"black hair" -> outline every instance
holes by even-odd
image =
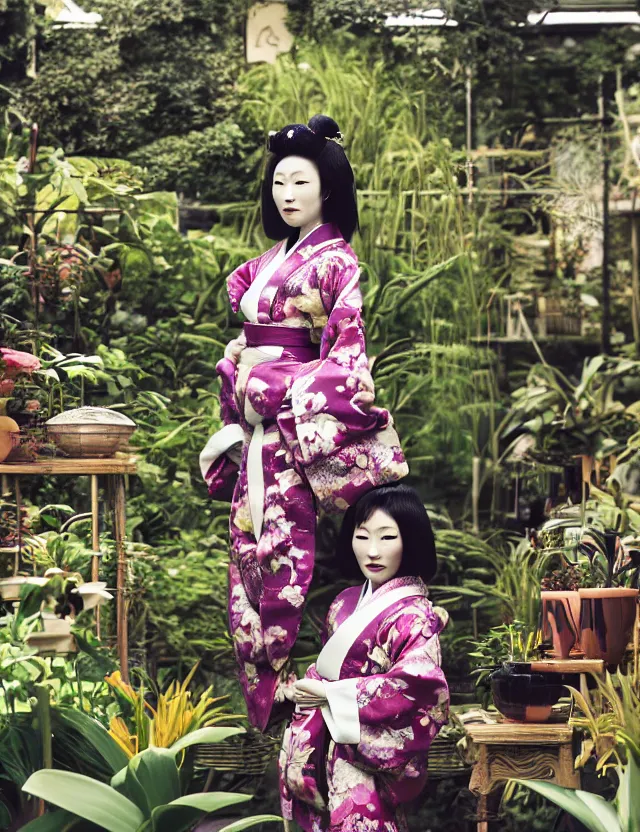
[[[345,514],[338,538],[336,553],[337,561],[345,577],[354,578],[361,575],[353,550],[352,540],[355,531],[361,524],[366,522],[378,508],[393,518],[398,525],[403,543],[402,563],[396,576],[409,576],[420,577],[426,584],[435,576],[437,565],[437,558],[435,540],[428,514],[417,492],[412,488],[402,483],[377,487],[368,492],[349,508]]]
[[[263,230],[269,239],[280,240],[287,238],[297,239],[298,229],[292,229],[282,218],[275,204],[272,193],[274,172],[280,161],[288,156],[300,156],[314,162],[319,171],[323,200],[323,221],[335,223],[348,243],[358,225],[358,216],[354,174],[343,148],[336,140],[342,139],[337,123],[326,115],[315,115],[307,125],[297,124],[288,125],[269,137],[268,148],[271,153],[267,163],[265,175],[262,185],[261,207]]]

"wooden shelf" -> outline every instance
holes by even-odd
[[[107,474],[121,475],[126,474],[135,474],[137,470],[137,456],[124,456],[109,458],[44,458],[31,462],[0,463],[0,474],[9,475],[30,475],[34,476],[47,475],[73,475],[80,476],[84,475]]]
[[[551,724],[499,722],[494,724],[468,724],[464,726],[466,732],[474,742],[485,744],[508,744],[512,743],[525,744],[561,744],[571,741],[574,729],[566,724]]]
[[[604,661],[595,659],[544,659],[531,662],[531,672],[551,672],[571,674],[589,673],[600,674],[604,674]]]

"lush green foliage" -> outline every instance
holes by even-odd
[[[251,800],[251,795],[227,793],[184,794],[177,759],[183,750],[198,743],[219,742],[232,735],[241,733],[242,729],[220,728],[204,728],[190,734],[166,748],[150,747],[131,758],[122,769],[115,772],[109,785],[77,773],[43,769],[33,774],[24,785],[24,791],[59,806],[63,811],[54,815],[59,825],[69,820],[69,815],[83,818],[110,832],[187,832],[201,816]],[[280,821],[279,816],[263,815],[244,818],[226,825],[220,832],[236,832],[267,821]],[[51,828],[52,819],[46,816],[26,826],[31,832]]]

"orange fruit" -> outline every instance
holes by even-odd
[[[20,428],[14,420],[6,416],[0,416],[0,462],[4,461],[9,454],[19,443]]]

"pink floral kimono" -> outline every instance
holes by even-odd
[[[426,783],[428,747],[447,718],[449,692],[440,664],[439,633],[446,623],[446,612],[432,608],[424,583],[415,577],[394,578],[367,597],[363,586],[346,589],[334,601],[327,616],[327,640],[315,664],[308,669],[306,678],[323,679],[329,705],[321,709],[296,709],[291,725],[285,733],[280,758],[280,773],[282,812],[286,819],[294,819],[307,832],[398,832],[405,829],[401,805],[418,795]]]
[[[403,477],[408,470],[388,411],[372,406],[374,390],[366,356],[357,259],[335,225],[324,223],[286,252],[286,240],[239,268],[227,278],[231,307],[248,318],[241,336],[229,344],[217,368],[222,380],[220,401],[224,427],[209,440],[199,459],[211,496],[220,496],[239,472],[233,493],[230,520],[230,626],[250,721],[264,731],[272,707],[279,676],[297,636],[314,563],[316,515],[318,505],[328,511],[342,511],[371,487]]]

